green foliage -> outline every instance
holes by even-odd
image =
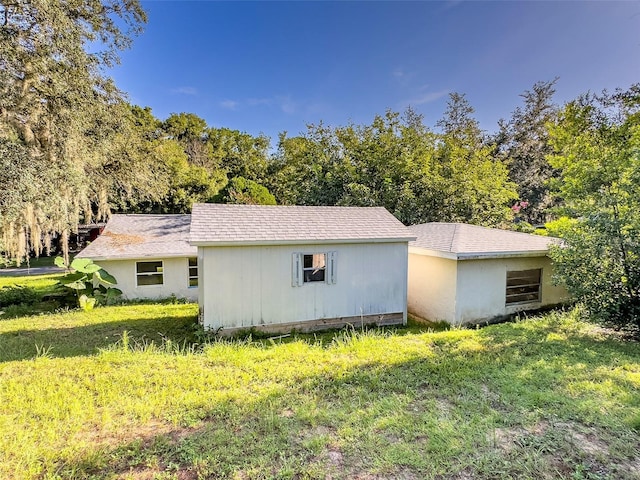
[[[23,285],[16,285],[14,286],[9,286],[0,288],[0,307],[5,307],[13,305],[32,305],[41,299],[38,294],[33,288]]]
[[[462,221],[485,225],[501,225],[512,218],[510,205],[517,196],[514,185],[508,181],[508,172],[505,165],[491,157],[492,147],[485,146],[477,122],[470,116],[473,111],[462,95],[453,95],[450,107],[441,124],[444,128],[443,134],[435,134],[425,127],[421,116],[410,110],[401,117],[398,113],[388,112],[383,116],[376,116],[371,125],[330,128],[323,125],[310,125],[305,136],[291,138],[281,135],[278,151],[271,166],[268,186],[280,204],[324,205],[384,206],[404,223],[409,224],[431,221]]]
[[[122,295],[122,291],[115,287],[117,283],[116,279],[102,268],[89,259],[83,258],[76,258],[72,261],[70,267],[66,265],[62,257],[57,257],[54,262],[58,267],[71,269],[72,271],[60,279],[60,284],[76,292],[79,307],[86,311],[91,310],[97,305],[105,305],[113,303]]]
[[[264,205],[276,205],[275,197],[269,192],[267,188],[251,180],[246,179],[242,177],[233,177],[221,191],[218,198],[221,203],[245,204]]]
[[[47,248],[52,234],[60,234],[64,249],[70,231],[83,217],[88,223],[96,213],[101,218],[108,212],[107,192],[118,181],[130,181],[138,169],[127,170],[128,163],[117,160],[125,153],[126,126],[123,117],[122,96],[101,69],[116,64],[118,51],[129,46],[132,36],[138,33],[146,17],[137,0],[116,0],[85,2],[52,2],[48,0],[33,0],[26,2],[0,2],[0,111],[0,137],[3,150],[9,150],[10,175],[16,170],[26,173],[18,182],[3,182],[3,200],[0,204],[0,234],[3,238],[3,246],[12,257],[23,257],[33,248],[38,254],[43,245]],[[38,174],[31,187],[29,178],[34,170]]]
[[[536,82],[533,87],[522,94],[524,105],[515,109],[509,122],[499,122],[500,131],[496,140],[497,156],[509,166],[509,179],[516,184],[519,198],[528,205],[518,210],[519,216],[525,222],[536,225],[543,224],[551,219],[551,208],[558,206],[558,199],[550,192],[548,183],[550,179],[557,177],[557,173],[548,162],[547,158],[553,151],[549,138],[548,125],[557,119],[559,107],[552,102],[557,79],[547,82]]]
[[[586,96],[568,104],[561,113],[557,124],[550,128],[551,139],[557,153],[549,157],[550,164],[560,172],[560,179],[553,184],[565,204],[564,212],[570,218],[552,226],[565,241],[564,247],[553,250],[553,257],[557,264],[558,277],[565,283],[572,294],[583,303],[592,317],[619,327],[640,329],[640,85],[634,85],[628,92],[604,93],[600,96]]]

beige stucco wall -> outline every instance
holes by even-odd
[[[457,269],[456,261],[439,257],[414,253],[409,253],[408,270],[408,312],[421,318],[433,321],[446,321],[452,324],[455,320],[455,304]]]
[[[530,310],[561,303],[567,299],[566,290],[562,287],[552,285],[552,275],[553,269],[551,261],[548,257],[523,257],[519,258],[487,259],[458,261],[456,305],[456,314],[454,323],[467,323],[482,320],[487,320],[497,316],[513,314],[519,311]],[[506,271],[535,269],[542,268],[542,284],[541,301],[520,305],[506,306]]]
[[[125,260],[104,260],[96,262],[117,279],[118,283],[117,287],[123,291],[123,297],[127,299],[153,299],[166,298],[174,295],[179,298],[185,298],[194,301],[198,298],[198,287],[188,287],[188,258],[177,258],[152,258]],[[136,261],[157,261],[162,259],[164,272],[163,285],[156,285],[136,286]]]
[[[207,329],[237,328],[325,319],[403,312],[406,321],[407,243],[372,243],[364,244],[215,247],[198,247],[201,319]],[[319,253],[337,251],[337,276],[335,285],[322,282],[305,283],[300,286],[292,286],[292,257],[294,253]]]

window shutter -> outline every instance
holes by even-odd
[[[327,257],[328,255],[328,268],[327,283],[332,284],[336,284],[337,280],[337,250],[332,252],[328,252]]]
[[[302,286],[302,259],[300,253],[292,253],[292,287]]]

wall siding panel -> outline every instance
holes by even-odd
[[[366,244],[218,247],[198,247],[204,260],[201,272],[202,305],[204,309],[205,326],[212,329],[225,328],[248,328],[255,326],[345,317],[350,317],[403,312],[406,319],[406,287],[407,243],[371,243]],[[300,286],[292,286],[292,257],[294,253],[325,253],[337,251],[337,280],[335,284],[320,282],[305,283]]]
[[[125,299],[157,299],[170,297],[172,294],[179,298],[184,298],[194,301],[198,299],[199,287],[188,287],[188,258],[149,258],[133,260],[104,260],[95,262],[115,277],[118,282],[117,287],[122,291]],[[163,285],[136,286],[136,261],[157,261],[162,259],[164,271]]]

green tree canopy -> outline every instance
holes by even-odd
[[[217,199],[222,203],[261,205],[276,205],[275,197],[269,192],[267,188],[252,180],[249,180],[242,177],[233,177],[221,191]]]
[[[640,85],[634,85],[628,91],[584,96],[566,105],[560,114],[557,124],[550,128],[550,139],[557,152],[549,157],[550,164],[560,172],[560,178],[552,184],[565,203],[564,211],[569,219],[550,226],[566,241],[564,247],[555,249],[553,253],[559,277],[593,317],[618,326],[640,328]]]
[[[553,150],[549,140],[548,126],[556,120],[559,108],[552,102],[557,79],[547,82],[537,82],[531,90],[525,91],[521,96],[525,104],[515,109],[509,121],[499,123],[500,131],[498,137],[498,155],[509,166],[509,177],[517,186],[520,201],[516,206],[520,218],[531,224],[542,224],[552,219],[551,209],[557,205],[556,199],[549,190],[549,181],[557,174],[548,162],[547,157]]]
[[[25,172],[31,171],[33,165],[46,164],[47,168],[38,171],[39,180],[45,187],[24,198],[17,208],[8,208],[0,212],[0,229],[7,252],[15,257],[26,254],[28,238],[33,249],[39,250],[42,239],[54,233],[61,233],[64,246],[69,232],[77,226],[79,220],[90,221],[94,215],[103,216],[108,214],[107,189],[104,175],[97,178],[92,174],[105,171],[102,165],[121,149],[126,126],[122,119],[123,106],[120,94],[101,68],[116,63],[118,51],[129,46],[132,35],[138,33],[146,17],[137,0],[111,0],[84,2],[33,0],[13,2],[0,0],[0,137],[11,152],[11,165]],[[2,179],[1,191],[23,188]],[[112,131],[122,134],[114,144]],[[5,197],[17,196],[15,191]]]
[[[371,125],[350,125],[334,128],[322,124],[309,126],[305,135],[291,138],[281,135],[278,151],[269,169],[269,187],[280,203],[315,205],[340,205],[383,206],[406,224],[434,221],[462,221],[486,225],[500,225],[511,218],[511,203],[517,197],[514,185],[508,181],[508,171],[502,162],[496,161],[491,157],[492,147],[483,144],[483,137],[476,121],[470,116],[473,110],[461,94],[451,97],[451,105],[442,121],[444,133],[436,134],[426,127],[421,116],[410,110],[403,115],[389,111],[383,116],[376,116]]]

